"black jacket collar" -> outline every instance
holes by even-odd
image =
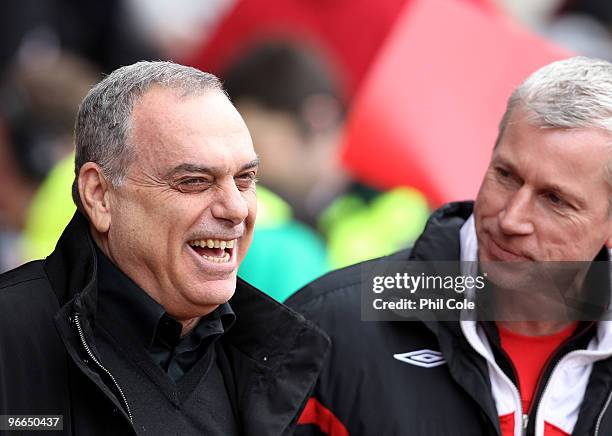
[[[460,244],[459,231],[463,225],[471,215],[473,211],[473,201],[467,201],[465,202],[455,202],[447,204],[434,212],[429,219],[422,234],[415,243],[411,253],[411,260],[426,261],[457,261],[460,257]]]
[[[285,435],[294,425],[303,406],[316,381],[329,347],[329,338],[319,329],[300,315],[269,297],[242,280],[238,279],[235,293],[230,303],[236,315],[236,322],[223,340],[230,351],[230,364],[235,368],[236,388],[241,399],[239,406],[244,431],[246,435]],[[95,249],[90,234],[88,220],[77,211],[61,237],[54,251],[45,262],[45,270],[62,308],[56,316],[56,324],[69,353],[77,365],[103,389],[98,376],[83,366],[81,345],[69,319],[77,312],[83,321],[84,334],[91,339],[91,321],[95,318],[97,295],[97,268]],[[91,344],[94,352],[96,344]]]

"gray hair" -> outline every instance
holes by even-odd
[[[525,110],[530,123],[536,127],[570,129],[593,128],[601,129],[612,136],[612,63],[598,59],[578,56],[548,64],[530,75],[510,96],[506,110],[500,122],[499,131],[495,146],[499,145],[514,109],[519,107]],[[609,159],[606,169],[606,178],[608,183],[612,188],[612,163]]]
[[[75,142],[76,146],[75,169],[75,178],[72,189],[72,196],[77,207],[81,207],[78,185],[78,176],[82,165],[88,162],[95,162],[100,166],[104,175],[113,186],[121,186],[125,181],[129,166],[135,157],[134,144],[130,143],[131,116],[135,102],[154,85],[159,85],[178,91],[181,97],[196,95],[208,91],[216,91],[223,92],[222,84],[216,76],[193,68],[166,61],[141,62],[122,67],[114,71],[91,89],[80,105],[75,124]]]

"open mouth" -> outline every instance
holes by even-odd
[[[199,255],[209,261],[217,263],[227,263],[230,261],[234,247],[237,241],[236,239],[230,240],[206,239],[194,240],[188,242],[188,245]]]

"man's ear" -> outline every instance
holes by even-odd
[[[81,166],[79,173],[78,182],[79,194],[84,210],[89,218],[90,222],[99,233],[104,233],[108,232],[111,222],[109,194],[110,183],[105,179],[101,167],[97,164],[92,162],[88,162]]]

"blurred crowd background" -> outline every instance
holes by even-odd
[[[493,144],[498,120],[510,91],[529,73],[547,62],[576,53],[612,60],[612,2],[606,0],[68,0],[5,0],[1,5],[0,48],[0,272],[49,254],[75,209],[69,194],[73,176],[73,123],[78,104],[90,87],[113,69],[140,60],[168,59],[218,74],[248,126],[261,161],[259,211],[254,244],[239,274],[280,301],[309,281],[331,269],[388,253],[413,244],[432,209],[446,201],[473,198]]]

